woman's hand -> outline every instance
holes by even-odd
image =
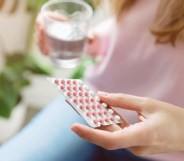
[[[35,36],[37,45],[42,53],[45,55],[48,55],[50,50],[48,42],[46,37],[44,21],[43,20],[43,15],[39,14],[36,19],[35,26],[36,35]],[[92,32],[89,32],[87,39],[87,47],[86,52],[93,56],[94,56],[96,51],[99,47],[100,42],[100,39],[96,33],[91,31]],[[48,12],[47,14],[52,18],[53,18],[60,21],[67,21],[67,18],[59,14],[52,12]]]
[[[119,94],[113,94],[101,92],[100,91],[99,96],[101,100],[111,106],[123,108],[124,109],[136,111],[138,115],[139,121],[138,123],[132,125],[128,123],[125,119],[121,125],[113,125],[99,128],[101,129],[95,129],[79,124],[74,124],[71,129],[78,135],[82,138],[86,140],[102,147],[109,150],[125,148],[129,148],[134,154],[139,155],[144,155],[148,154],[168,152],[177,151],[184,151],[184,136],[183,138],[184,130],[184,109],[178,107],[170,104],[148,98],[132,96],[133,95]]]
[[[47,39],[46,35],[44,21],[43,16],[40,12],[37,17],[35,23],[35,34],[36,32],[35,36],[37,45],[42,53],[42,54],[47,55],[49,54],[50,50],[50,49]],[[66,17],[61,15],[56,12],[46,12],[48,13],[44,13],[48,16],[53,19],[60,21],[67,21],[67,18]]]

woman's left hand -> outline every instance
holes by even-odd
[[[141,156],[149,154],[158,153],[177,151],[184,151],[184,139],[183,135],[184,131],[184,109],[178,107],[167,103],[143,97],[138,97],[130,95],[122,94],[113,94],[101,92],[100,91],[99,96],[101,101],[106,103],[111,106],[123,108],[124,109],[136,111],[138,115],[139,121],[138,123],[132,125],[128,123],[125,119],[121,125],[113,125],[101,127],[100,129],[94,129],[84,125],[78,124],[74,124],[71,129],[78,135],[82,138],[90,142],[109,150],[119,149],[123,148],[127,148],[135,154]]]

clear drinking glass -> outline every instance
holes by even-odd
[[[85,48],[86,44],[86,38],[88,30],[89,25],[89,21],[92,17],[93,11],[90,5],[89,5],[85,2],[81,0],[50,0],[42,6],[41,11],[41,13],[43,17],[45,25],[45,29],[50,51],[49,55],[53,63],[59,66],[59,67],[70,68],[75,67],[80,61],[84,55]]]

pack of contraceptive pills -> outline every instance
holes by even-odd
[[[84,84],[82,80],[76,79],[70,79],[52,78],[48,78],[48,79],[51,83],[55,85],[65,98],[68,103],[81,115],[88,124],[90,126],[94,128],[98,127],[103,126],[121,123],[122,122],[122,118],[120,116],[113,108],[109,106],[105,103],[101,102],[98,97],[88,86]]]

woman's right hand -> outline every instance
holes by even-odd
[[[44,22],[43,19],[43,15],[39,14],[36,19],[35,24],[35,32],[36,32],[35,36],[37,45],[40,50],[42,54],[47,55],[49,54],[50,50],[50,48],[47,39],[46,35]],[[89,32],[89,33],[87,37],[87,45],[86,52],[91,55],[94,56],[96,51],[99,47],[100,42],[99,44],[100,39],[96,33],[94,32]],[[67,18],[61,15],[59,15],[56,13],[48,13],[50,17],[51,17],[57,20],[63,21],[67,21]]]

